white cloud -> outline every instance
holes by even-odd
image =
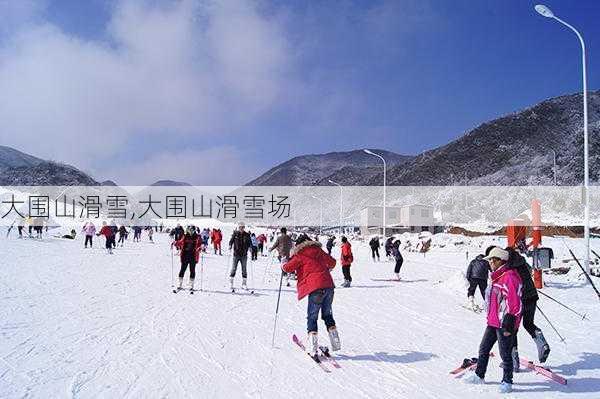
[[[244,155],[234,148],[229,146],[201,150],[161,151],[139,162],[134,162],[123,165],[114,165],[104,171],[107,177],[114,180],[121,185],[144,185],[151,184],[158,180],[172,180],[184,182],[194,185],[235,185],[249,181],[256,176],[257,169],[253,163],[244,159]]]
[[[184,0],[158,5],[154,2],[127,0],[116,3],[107,31],[109,42],[89,41],[65,33],[55,26],[43,22],[18,31],[0,50],[0,142],[23,149],[36,155],[61,160],[88,169],[99,159],[110,159],[126,143],[143,136],[151,140],[158,135],[208,136],[216,132],[234,131],[244,122],[267,110],[276,100],[283,88],[289,58],[283,33],[276,19],[260,14],[253,2],[217,3]]]

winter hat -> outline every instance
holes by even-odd
[[[344,236],[342,236],[341,241],[344,243],[348,242],[347,238]]]
[[[489,260],[493,258],[497,258],[504,261],[507,261],[509,257],[509,253],[505,250],[498,247],[495,247],[490,250],[488,255],[483,259],[488,260]]]
[[[302,243],[302,242],[309,241],[311,240],[309,236],[308,235],[303,233],[296,239],[295,244],[296,245],[298,245]]]
[[[245,223],[242,221],[241,220],[238,224],[238,227],[245,227]]]

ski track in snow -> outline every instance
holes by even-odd
[[[485,387],[467,387],[448,373],[466,357],[476,356],[486,317],[461,308],[467,296],[462,274],[466,268],[465,249],[473,257],[480,248],[434,248],[426,255],[406,252],[401,274],[405,281],[372,281],[391,277],[393,262],[372,262],[367,245],[354,242],[353,287],[336,289],[333,310],[342,340],[342,350],[334,355],[342,368],[325,374],[291,342],[291,334],[305,335],[306,300],[297,302],[294,281],[291,288],[283,285],[275,348],[270,347],[280,272],[272,257],[263,257],[248,266],[249,284],[256,283],[254,296],[243,292],[230,293],[228,286],[229,256],[204,255],[204,291],[171,293],[171,255],[166,234],[155,234],[156,245],[128,242],[109,256],[100,247],[104,240],[95,240],[96,248],[84,250],[81,242],[57,239],[31,240],[3,239],[0,243],[3,257],[0,278],[0,398],[40,397],[94,398],[99,397],[144,398],[152,397],[303,398],[321,395],[344,398],[463,398],[473,394],[487,398],[501,397],[496,391],[501,375],[499,356],[491,360]],[[591,287],[579,280],[543,275],[548,284],[545,292],[588,315],[589,321],[583,321],[542,297],[539,303],[568,342],[563,345],[539,313],[535,319],[553,348],[548,365],[570,381],[563,387],[531,372],[515,374],[514,397],[532,398],[565,397],[600,397],[600,343],[596,338],[600,327],[599,305]],[[523,331],[519,338],[521,356],[536,360],[535,345]],[[567,258],[561,239],[547,239],[558,259]],[[569,238],[567,242],[576,253],[581,251],[581,243]],[[339,267],[332,272],[338,286],[342,279]],[[321,320],[321,343],[329,345]],[[200,265],[197,266],[196,289],[200,289]],[[179,267],[176,255],[173,272],[175,282]],[[241,284],[241,270],[237,270],[236,288]]]

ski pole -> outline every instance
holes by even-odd
[[[171,287],[174,287],[174,283],[173,270],[174,266],[173,253],[173,245],[171,242]]]
[[[200,290],[202,293],[203,289],[203,272],[204,260],[204,256],[205,255],[201,254],[201,259],[200,276]]]
[[[274,323],[272,339],[272,347],[274,347],[275,336],[276,332],[276,328],[277,324],[279,307],[280,303],[280,298],[282,289],[282,285],[284,273],[282,269],[279,287],[278,294],[276,310]]]
[[[597,295],[599,300],[600,300],[600,293],[591,279],[589,275],[585,269],[583,267],[580,262],[574,254],[572,250],[571,249],[567,247],[574,260],[575,260],[577,264],[581,269],[586,277],[589,283],[591,284]]]
[[[563,307],[569,310],[574,313],[580,317],[584,320],[588,320],[590,319],[586,319],[586,314],[581,314],[569,307],[557,300],[543,292],[539,290],[537,292],[543,295],[549,299],[557,303]]]
[[[598,260],[600,260],[600,254],[599,256],[597,252],[592,249],[591,248],[591,252],[595,255]]]
[[[554,331],[559,337],[564,344],[565,340],[556,329],[550,321],[549,319],[537,304],[536,303],[536,307]]]

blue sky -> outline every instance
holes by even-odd
[[[111,178],[123,184],[145,184],[161,178],[186,180],[196,184],[239,184],[296,155],[371,147],[413,155],[446,143],[483,122],[551,97],[581,90],[580,53],[577,37],[560,24],[538,15],[533,9],[534,2],[522,0],[494,1],[238,1],[233,7],[209,1],[78,0],[0,0],[0,11],[10,15],[12,23],[0,30],[0,89],[5,93],[14,93],[0,127],[0,138],[4,144],[41,156],[75,163],[99,178]],[[556,14],[582,31],[588,48],[589,87],[597,90],[600,44],[600,1],[545,1]],[[220,175],[201,166],[227,165],[227,172]]]

